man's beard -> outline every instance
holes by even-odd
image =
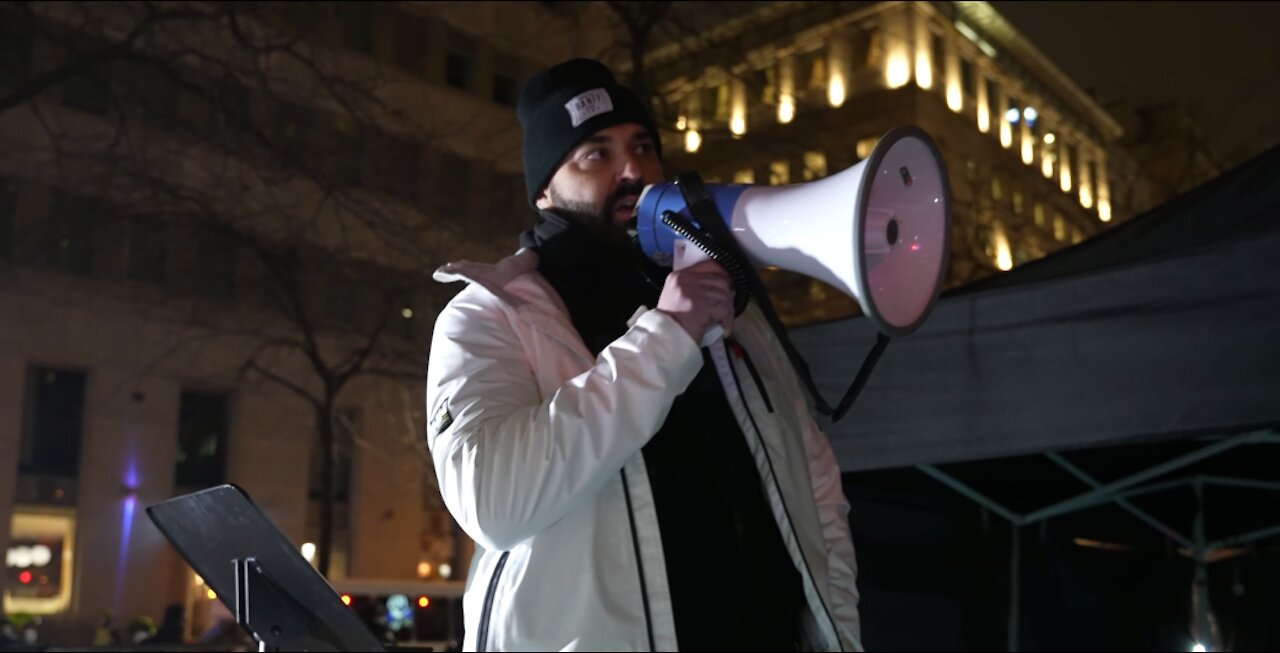
[[[554,189],[547,188],[554,207],[552,211],[584,228],[602,245],[611,251],[630,256],[635,253],[635,245],[627,232],[626,224],[614,221],[614,215],[618,204],[622,198],[630,195],[638,197],[645,187],[637,183],[624,182],[598,207],[586,202],[571,201],[558,195]]]

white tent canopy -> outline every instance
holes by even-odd
[[[1084,243],[944,296],[918,332],[891,342],[861,396],[841,423],[825,424],[844,472],[991,458],[1204,433],[1221,434],[1280,424],[1280,148],[1275,148],[1198,189]],[[867,319],[854,318],[793,330],[791,337],[812,368],[815,381],[828,399],[838,399],[874,342],[876,333]]]

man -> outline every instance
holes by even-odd
[[[427,381],[428,438],[442,495],[453,516],[477,544],[464,600],[466,650],[860,650],[855,561],[838,467],[826,438],[814,424],[794,373],[758,310],[752,306],[735,321],[729,276],[712,260],[667,275],[659,287],[648,280],[663,275],[639,257],[624,228],[645,185],[662,180],[659,136],[645,105],[599,62],[578,59],[542,71],[526,84],[519,105],[528,200],[540,213],[535,227],[521,236],[521,251],[493,265],[459,262],[437,270],[437,280],[471,282],[442,312],[435,325]],[[729,338],[699,350],[702,335],[715,323],[723,326]]]

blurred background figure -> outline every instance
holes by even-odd
[[[181,604],[173,603],[166,607],[162,621],[154,635],[141,643],[148,644],[178,644],[183,643],[184,615],[184,609]]]
[[[102,647],[116,645],[119,641],[119,636],[113,625],[113,614],[109,611],[103,611],[98,627],[95,630],[93,641],[93,646]]]

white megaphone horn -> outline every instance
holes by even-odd
[[[936,301],[945,275],[950,243],[950,190],[944,165],[935,142],[918,127],[903,127],[889,130],[866,159],[841,172],[817,181],[778,187],[732,184],[701,184],[725,224],[751,265],[779,267],[821,280],[857,300],[864,313],[885,337],[907,335],[920,326]],[[678,181],[658,183],[645,188],[637,204],[636,239],[645,256],[659,265],[672,266],[684,238],[663,219],[668,212],[714,235],[715,229],[701,223]]]

